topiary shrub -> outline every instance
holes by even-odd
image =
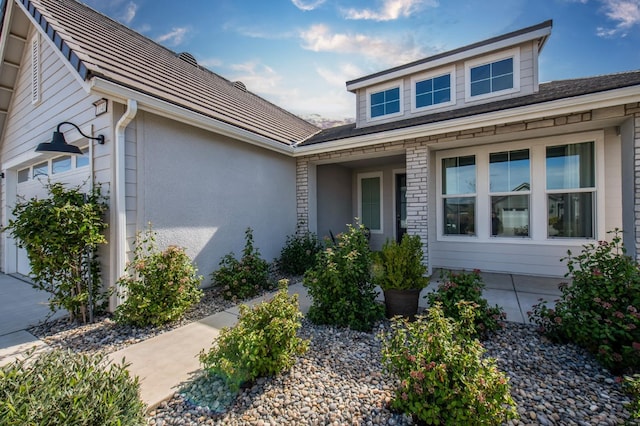
[[[287,292],[288,280],[281,280],[279,292],[269,301],[263,302],[250,309],[247,305],[240,305],[240,316],[237,324],[231,328],[224,328],[209,351],[200,353],[199,359],[205,369],[223,378],[231,389],[235,391],[243,384],[249,383],[259,377],[275,375],[292,366],[295,361],[295,356],[304,353],[308,347],[308,342],[297,337],[297,333],[301,326],[302,314],[299,310],[297,293],[289,297]]]
[[[596,244],[586,244],[580,254],[575,256],[568,250],[568,257],[561,259],[567,261],[568,272],[565,276],[571,278],[571,283],[561,285],[562,296],[555,304],[555,308],[548,308],[546,300],[536,304],[529,314],[530,319],[539,326],[540,331],[554,340],[575,343],[593,353],[604,366],[616,372],[640,369],[640,269],[637,262],[625,254],[621,238],[621,231],[615,229],[611,242],[600,241]]]
[[[253,246],[253,236],[251,227],[245,231],[245,245],[241,260],[236,260],[233,253],[226,254],[219,264],[219,269],[212,273],[213,284],[221,288],[223,297],[228,300],[242,300],[256,295],[262,290],[273,288],[273,284],[269,279],[269,264],[264,260],[260,256],[259,250]]]
[[[32,425],[108,425],[120,426],[145,424],[145,404],[140,400],[138,379],[130,377],[125,364],[109,364],[104,355],[85,355],[75,354],[69,351],[53,350],[37,356],[33,355],[0,367],[0,424],[13,426]]]
[[[413,417],[424,424],[472,425],[496,425],[517,417],[516,406],[510,394],[508,378],[498,370],[494,359],[484,357],[485,350],[477,339],[473,338],[474,310],[472,303],[462,302],[458,304],[460,322],[445,316],[441,305],[437,303],[430,307],[426,316],[419,314],[413,322],[401,317],[394,318],[388,331],[381,333],[383,366],[399,383],[390,407]]]
[[[11,212],[15,218],[10,220],[6,228],[16,240],[19,247],[26,250],[31,269],[30,275],[35,288],[46,291],[51,294],[49,304],[52,311],[62,308],[69,312],[71,320],[86,322],[90,320],[94,311],[104,310],[109,293],[103,291],[101,286],[100,265],[97,255],[97,247],[107,242],[103,233],[107,226],[104,217],[107,205],[99,186],[87,193],[81,192],[81,187],[67,188],[61,183],[45,185],[49,196],[43,199],[34,198],[28,201],[18,202]]]
[[[340,327],[349,327],[355,330],[367,331],[371,330],[374,324],[384,316],[384,306],[376,301],[377,294],[371,278],[372,257],[365,234],[365,228],[361,225],[349,225],[347,232],[336,236],[337,242],[318,254],[316,265],[305,273],[304,284],[313,300],[307,316],[313,323],[334,325]]]
[[[423,262],[423,252],[421,239],[419,235],[414,235],[404,234],[399,244],[394,240],[387,240],[384,244],[381,251],[375,254],[374,259],[373,275],[374,283],[380,286],[383,290],[392,289],[404,290],[415,289],[422,289],[428,285],[429,278],[425,276],[427,269]]]
[[[428,300],[430,305],[441,304],[444,314],[449,317],[460,320],[460,311],[457,306],[459,302],[464,301],[469,302],[475,305],[474,328],[477,336],[482,337],[486,337],[488,333],[496,330],[502,328],[502,321],[506,319],[506,315],[503,309],[496,305],[492,307],[489,306],[487,300],[482,297],[482,292],[485,286],[479,271],[477,269],[471,272],[467,272],[463,271],[458,273],[450,271],[443,271],[444,280],[439,285],[436,291],[430,293],[425,296]]]
[[[314,266],[317,254],[322,250],[322,246],[315,233],[306,233],[301,235],[294,235],[288,236],[285,245],[282,249],[277,262],[278,269],[285,274],[297,275],[301,275]]]
[[[118,280],[118,284],[123,290],[123,294],[126,298],[124,302],[116,308],[114,318],[119,323],[130,324],[138,326],[159,325],[176,320],[182,317],[189,308],[200,300],[202,293],[199,287],[203,277],[197,275],[197,269],[182,247],[170,246],[163,251],[159,251],[155,242],[155,234],[150,227],[143,233],[138,233],[136,241],[133,261],[128,265],[129,273]]]

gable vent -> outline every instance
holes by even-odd
[[[248,91],[247,90],[246,86],[243,82],[239,81],[235,81],[234,83],[233,81],[233,86],[243,91],[244,92]]]
[[[177,55],[179,59],[180,59],[194,66],[198,66],[198,64],[196,58],[191,54],[187,52],[182,52]]]
[[[40,42],[39,33],[35,33],[37,34],[32,38],[31,43],[31,101],[34,105],[39,103],[41,99],[40,80]]]

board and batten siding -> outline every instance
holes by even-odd
[[[531,94],[537,90],[537,83],[538,51],[534,45],[535,41],[531,41],[517,46],[519,52],[520,90],[516,92],[469,102],[465,101],[465,61],[460,61],[454,64],[455,68],[455,81],[451,81],[455,91],[456,105],[447,105],[440,108],[436,107],[421,111],[412,112],[412,78],[423,73],[441,70],[444,72],[452,66],[450,65],[422,71],[422,72],[408,75],[396,80],[392,80],[366,88],[361,88],[356,91],[356,127],[363,127],[401,120],[451,110],[463,108],[468,106],[491,102]],[[401,90],[403,94],[403,114],[389,118],[367,121],[367,89],[371,90],[378,86],[382,88],[386,85],[395,82],[401,83]],[[514,48],[494,52],[498,55],[502,52],[509,51]]]

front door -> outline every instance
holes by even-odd
[[[400,242],[407,229],[406,224],[406,174],[395,174],[395,199],[396,227],[396,240]]]

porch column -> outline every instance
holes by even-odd
[[[416,144],[407,148],[406,155],[406,185],[407,233],[411,235],[419,235],[422,241],[424,254],[423,263],[429,268],[428,227],[428,187],[429,165],[429,151],[427,147]]]
[[[296,164],[296,193],[297,215],[297,220],[296,231],[297,235],[302,235],[309,232],[309,163],[308,159],[304,159],[298,158]]]

